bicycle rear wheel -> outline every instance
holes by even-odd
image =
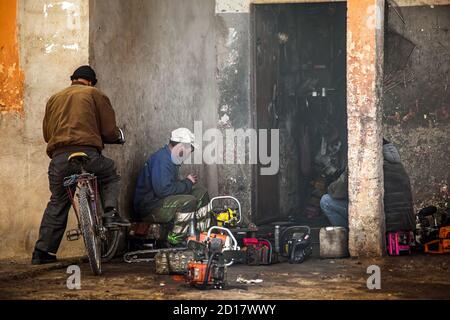
[[[95,275],[101,275],[102,272],[101,267],[101,243],[100,239],[97,235],[96,225],[96,221],[93,216],[93,211],[91,207],[88,188],[83,185],[79,190],[78,194],[79,200],[80,227],[82,232],[86,250],[91,268]]]
[[[111,229],[106,231],[106,239],[103,240],[101,245],[102,261],[103,262],[108,262],[115,257],[119,245],[120,235],[121,233],[120,228],[116,228],[118,229]]]

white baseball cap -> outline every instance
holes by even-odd
[[[196,149],[198,149],[198,145],[196,144],[195,143],[195,138],[194,134],[188,129],[186,128],[180,128],[175,130],[171,133],[171,137],[170,140],[174,142],[189,144]]]

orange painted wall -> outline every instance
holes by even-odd
[[[17,0],[1,0],[0,3],[0,86],[0,113],[3,114],[12,112],[22,114],[23,112],[23,100],[24,74],[20,69],[19,60],[19,56],[17,36]]]

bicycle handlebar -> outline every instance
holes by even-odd
[[[105,144],[114,145],[124,145],[126,142],[123,130],[120,127],[119,130],[120,136],[117,141],[113,142],[104,142]]]

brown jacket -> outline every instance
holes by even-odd
[[[96,88],[88,86],[75,82],[73,85],[58,93],[52,96],[47,103],[43,126],[44,139],[48,144],[47,149],[47,153],[51,158],[59,153],[79,147],[88,147],[95,148],[100,151],[104,149],[104,143],[111,143],[117,141],[120,135],[119,130],[116,124],[115,114],[108,97]]]

